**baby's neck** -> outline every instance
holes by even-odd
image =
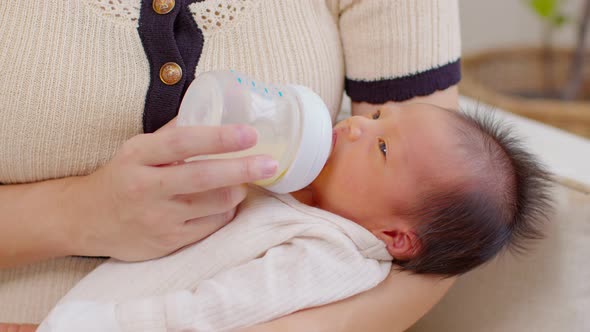
[[[313,190],[310,186],[295,192],[292,192],[291,195],[297,200],[302,203],[310,206],[317,207],[317,205],[314,199]]]

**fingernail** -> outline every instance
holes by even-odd
[[[247,126],[242,125],[238,125],[237,128],[237,132],[239,144],[241,147],[246,148],[253,146],[256,143],[257,139],[257,133],[255,129]]]
[[[278,168],[278,162],[275,160],[265,157],[259,157],[256,161],[257,166],[261,172],[261,176],[264,178],[272,177],[276,172]]]

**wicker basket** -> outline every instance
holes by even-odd
[[[511,48],[487,51],[463,57],[462,62],[463,77],[459,87],[461,93],[472,98],[509,111],[568,131],[585,137],[590,138],[590,53],[585,56],[584,77],[582,99],[575,101],[563,101],[556,99],[526,98],[522,95],[539,95],[548,86],[563,87],[567,77],[572,50],[556,50],[553,54],[550,64],[551,74],[549,78],[542,52],[539,48]]]

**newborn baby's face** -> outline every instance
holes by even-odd
[[[402,211],[418,199],[420,191],[437,182],[432,179],[451,177],[461,173],[462,164],[454,152],[455,140],[454,127],[449,125],[455,120],[450,112],[428,104],[404,104],[382,109],[366,116],[355,116],[338,123],[334,128],[333,150],[324,168],[312,185],[315,195],[314,199],[319,207],[352,220],[372,231],[382,230],[401,221],[396,216],[396,211]]]

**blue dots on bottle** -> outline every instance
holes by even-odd
[[[255,81],[245,80],[241,77],[236,77],[236,81],[240,84],[244,84],[248,85],[248,82],[250,82],[251,86],[250,90],[260,95],[261,95],[262,91],[260,90],[264,90],[264,94],[269,95],[265,98],[272,98],[272,96],[274,96],[278,95],[279,97],[283,97],[284,95],[282,91],[278,90],[278,88],[273,86],[268,87],[263,84],[259,84],[257,89],[257,85]]]

